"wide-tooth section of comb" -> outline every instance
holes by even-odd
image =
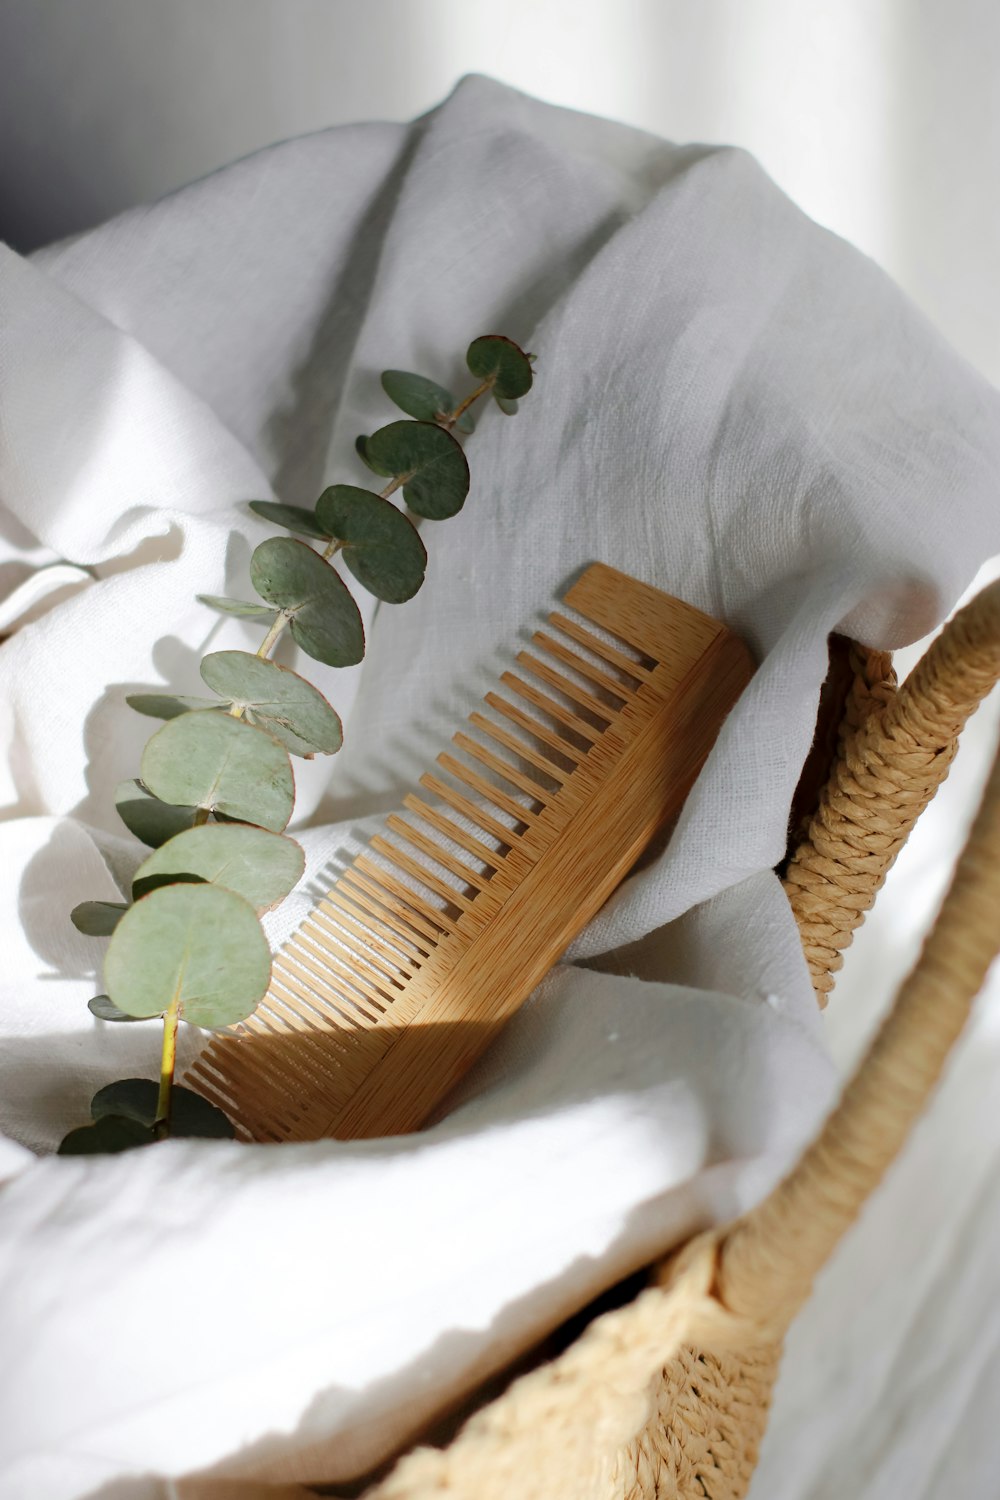
[[[638,687],[650,677],[654,668],[628,656],[593,633],[587,630],[568,617],[558,612],[553,612],[549,617],[550,624],[568,637],[600,657],[604,662],[615,668]]]
[[[506,813],[518,822],[530,826],[535,820],[536,810],[527,808],[501,789],[447,753],[442,753],[438,758],[438,764],[452,776],[466,786],[475,791],[489,804]],[[468,744],[468,737],[462,737]]]
[[[258,1010],[237,1027],[216,1036],[188,1073],[196,1088],[227,1111],[243,1137],[272,1141],[389,1134],[420,1127],[663,827],[675,816],[726,715],[753,670],[749,654],[722,625],[648,586],[597,563],[581,575],[547,625],[516,658],[522,671],[501,674],[502,693],[490,692],[468,722],[420,783],[427,797],[406,796],[410,820],[392,813],[365,853],[356,857],[274,960],[271,988]]]
[[[413,794],[407,794],[404,798],[404,806],[434,828],[448,840],[470,853],[492,871],[499,867],[501,857],[498,851],[491,848],[452,820]]]
[[[544,632],[536,632],[533,636],[533,642],[553,657],[599,687],[609,696],[616,707],[620,707],[634,696],[634,690],[626,687],[623,683],[573,650]]]
[[[505,671],[501,677],[501,683],[509,687],[511,691],[586,742],[588,749],[601,739],[601,731],[588,720],[583,720],[581,716],[510,671]]]
[[[464,733],[454,735],[453,743],[471,758],[477,761],[501,779],[527,795],[531,800],[546,804],[550,799],[550,793],[541,786],[537,779],[517,770],[507,759],[497,755]]]
[[[509,846],[516,842],[516,837],[512,829],[498,821],[488,812],[432,773],[426,773],[420,777],[420,785],[465,817],[476,827],[496,838],[501,846]]]
[[[615,717],[615,710],[573,680],[527,652],[518,652],[516,660],[531,674],[565,696],[574,704],[583,708],[600,722],[600,728],[606,728]]]
[[[470,724],[496,743],[533,767],[536,771],[541,773],[543,787],[546,781],[553,782],[556,792],[565,782],[568,776],[564,773],[559,774],[549,758],[545,757],[524,741],[511,733],[482,714],[472,713],[469,717]]]
[[[568,769],[560,764],[562,760],[570,761],[570,769],[580,764],[587,753],[556,733],[512,703],[491,691],[486,694],[484,700],[487,704],[545,747],[545,756],[549,766],[558,771]],[[553,752],[558,759],[553,759]]]

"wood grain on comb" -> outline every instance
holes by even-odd
[[[603,564],[595,564],[569,589],[564,603],[597,631],[558,611],[484,703],[493,715],[475,712],[421,784],[427,796],[405,798],[406,817],[393,815],[275,958],[270,990],[252,1018],[212,1038],[186,1079],[228,1113],[244,1137],[270,1141],[387,1136],[420,1128],[659,834],[677,814],[727,715],[754,670],[747,647],[716,620]]]

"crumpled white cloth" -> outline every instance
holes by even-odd
[[[0,1174],[0,1495],[69,1499],[192,1472],[329,1480],[365,1471],[436,1412],[611,1281],[703,1223],[739,1212],[783,1172],[828,1105],[833,1081],[795,928],[772,868],[783,853],[790,798],[809,742],[832,628],[888,648],[926,633],[999,543],[1000,401],[868,260],[805,218],[742,151],[673,146],[473,78],[416,124],[342,127],[266,150],[162,201],[31,258],[0,257],[0,568],[58,558],[95,567],[98,580],[54,605],[0,648],[3,948],[0,976]],[[459,385],[469,338],[504,331],[538,353],[537,383],[515,421],[488,412],[469,445],[474,490],[459,518],[423,529],[431,557],[425,589],[406,607],[364,607],[370,647],[362,667],[341,673],[305,664],[346,720],[343,752],[296,769],[307,879],[268,923],[276,943],[289,933],[333,871],[399,802],[581,565],[599,557],[688,600],[744,634],[761,663],[693,791],[665,854],[621,889],[468,1079],[444,1123],[411,1139],[273,1148],[178,1142],[112,1159],[43,1159],[104,1081],[156,1068],[153,1033],[94,1022],[86,1009],[102,947],[70,927],[69,908],[122,887],[142,853],[116,822],[110,791],[135,771],[150,725],[123,704],[138,685],[198,692],[201,654],[256,640],[248,626],[208,618],[195,592],[244,592],[250,550],[270,532],[244,506],[254,496],[308,504],[331,481],[365,482],[352,439],[392,418],[377,373],[395,365]]]

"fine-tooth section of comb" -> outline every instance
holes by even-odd
[[[188,1073],[189,1082],[228,1113],[242,1136],[265,1141],[372,1137],[417,1129],[433,1115],[452,1088],[679,810],[724,721],[754,669],[747,648],[720,623],[651,587],[600,563],[585,570],[548,621],[485,700],[419,783],[427,796],[406,795],[407,819],[393,813],[275,957],[269,994],[248,1021],[215,1035]]]

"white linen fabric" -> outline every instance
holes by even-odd
[[[282,144],[30,260],[0,257],[0,564],[14,569],[56,558],[93,568],[97,580],[56,603],[4,643],[0,860],[6,885],[0,982],[0,1331],[0,1496],[85,1497],[195,1472],[327,1480],[359,1474],[601,1288],[700,1225],[738,1213],[782,1173],[827,1107],[833,1083],[796,930],[773,870],[784,849],[789,802],[810,740],[831,629],[891,648],[931,629],[999,542],[1000,399],[944,343],[873,264],[805,218],[742,151],[675,146],[472,79],[415,124],[344,127]],[[460,1089],[444,1122],[411,1139],[273,1147],[179,1141],[115,1158],[71,1160],[47,1156],[104,1081],[156,1069],[151,1029],[98,1024],[86,1010],[102,948],[70,927],[70,907],[123,889],[142,852],[116,821],[111,791],[135,770],[150,728],[123,703],[140,686],[195,692],[204,651],[254,642],[247,625],[207,618],[195,592],[245,593],[250,550],[270,532],[245,506],[255,496],[309,504],[330,481],[366,482],[352,439],[393,418],[377,382],[382,367],[414,368],[457,386],[470,337],[505,331],[538,354],[537,383],[514,422],[488,412],[469,444],[474,489],[460,517],[424,529],[430,557],[426,587],[405,607],[363,605],[370,646],[363,666],[342,673],[305,665],[345,718],[346,746],[335,759],[295,765],[307,879],[267,923],[275,943],[289,934],[345,857],[364,845],[582,565],[600,557],[724,619],[750,642],[761,666],[727,723],[663,854],[623,886]]]

